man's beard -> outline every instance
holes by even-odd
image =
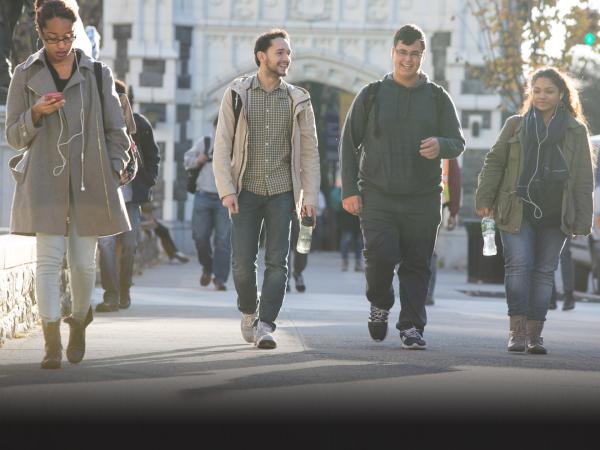
[[[271,63],[271,62],[267,60],[267,64],[266,67],[269,74],[274,76],[277,77],[283,77],[287,75],[286,73],[280,74],[278,64]],[[289,66],[285,69],[289,68]]]

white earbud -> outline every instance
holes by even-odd
[[[82,136],[82,149],[81,158],[82,162],[81,187],[81,191],[85,191],[85,186],[83,181],[84,159],[84,150],[85,146],[84,127],[85,121],[84,116],[83,91],[82,82],[79,86],[81,102],[80,117],[81,131],[73,135],[66,141],[62,143],[60,142],[64,131],[63,117],[64,113],[61,108],[58,110],[60,122],[60,130],[57,142],[57,150],[62,160],[62,163],[53,169],[53,175],[56,177],[60,176],[64,170],[67,164],[67,160],[61,150],[61,147],[70,144],[72,140],[79,136]],[[75,60],[78,74],[81,74],[76,53],[75,54]],[[66,116],[65,121],[66,123]]]
[[[536,164],[534,172],[530,180],[527,185],[527,199],[522,199],[526,202],[531,204],[534,208],[534,217],[537,219],[541,219],[543,216],[541,209],[531,198],[530,193],[530,186],[534,179],[537,173],[539,164],[541,146],[545,141],[548,137],[549,133],[549,128],[552,121],[555,117],[558,109],[558,104],[546,128],[546,134],[541,142],[537,125],[537,118],[536,114],[535,107],[533,108],[533,112],[535,123],[536,138],[538,146],[537,147]]]

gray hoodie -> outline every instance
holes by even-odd
[[[437,192],[441,192],[441,159],[454,159],[464,151],[465,142],[454,104],[445,90],[429,80],[424,73],[415,86],[409,88],[396,83],[390,73],[385,76],[381,82],[370,111],[365,111],[366,85],[357,95],[346,118],[339,148],[342,180],[342,199],[369,189],[392,195],[418,195]],[[440,144],[440,156],[430,161],[419,154],[421,140],[436,136]],[[364,151],[358,151],[362,141]]]

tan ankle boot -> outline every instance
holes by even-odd
[[[543,345],[543,338],[541,337],[541,333],[544,325],[544,321],[534,320],[527,320],[527,353],[536,354],[547,354],[547,351]]]
[[[526,316],[520,315],[516,315],[514,316],[510,316],[510,329],[508,343],[507,347],[508,351],[513,352],[524,352],[526,348],[526,325],[527,321]]]
[[[41,364],[41,369],[57,369],[61,367],[62,349],[60,331],[60,320],[53,322],[42,321],[42,325],[45,347],[45,354]]]

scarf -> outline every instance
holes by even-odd
[[[524,167],[517,184],[517,195],[527,203],[532,204],[536,210],[535,214],[536,218],[542,217],[543,213],[540,203],[544,197],[544,193],[553,187],[561,186],[569,177],[569,173],[567,163],[559,145],[563,139],[567,128],[567,113],[562,105],[559,105],[554,116],[546,128],[541,111],[532,107],[524,118],[525,132]]]

